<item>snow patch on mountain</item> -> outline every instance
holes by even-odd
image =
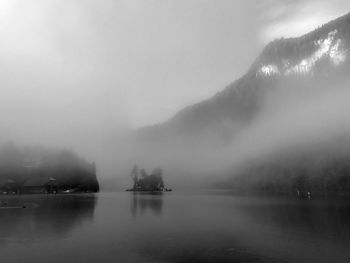
[[[342,40],[340,39],[338,39],[334,45],[332,47],[330,51],[329,55],[334,65],[337,66],[344,62],[346,59],[347,55],[347,51],[341,48],[342,46]]]
[[[280,74],[280,72],[277,66],[275,65],[264,65],[260,68],[259,73],[261,75],[269,76],[273,75]]]
[[[286,76],[293,75],[304,75],[312,73],[313,69],[317,62],[326,57],[328,57],[334,66],[338,66],[346,60],[347,56],[347,50],[343,48],[345,47],[341,38],[336,39],[337,32],[339,31],[335,30],[328,33],[327,38],[316,41],[314,43],[318,48],[310,57],[303,59],[297,64],[293,65],[287,60],[283,58],[283,69],[279,69],[279,67],[275,65],[271,64],[267,65],[263,65],[259,68],[257,72],[259,76],[269,76],[282,74]]]

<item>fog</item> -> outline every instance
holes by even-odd
[[[343,13],[344,8],[350,8],[348,1],[337,1],[333,4],[321,1],[219,1],[131,1],[55,1],[51,0],[19,1],[0,0],[0,53],[1,59],[0,96],[1,143],[12,141],[19,145],[42,145],[50,147],[71,149],[90,161],[97,161],[98,176],[103,184],[123,187],[129,182],[128,173],[135,162],[149,170],[159,165],[170,172],[165,175],[170,184],[196,183],[203,173],[209,174],[252,158],[293,146],[330,139],[349,130],[349,124],[345,115],[349,110],[346,99],[350,93],[343,87],[318,90],[310,88],[310,96],[297,92],[289,94],[279,93],[267,98],[259,115],[248,127],[240,127],[241,131],[236,137],[223,146],[213,147],[217,143],[206,136],[200,145],[186,147],[187,141],[177,142],[168,141],[167,145],[157,146],[148,143],[138,144],[126,138],[138,128],[166,121],[184,107],[208,98],[245,73],[266,43],[274,38],[284,36],[298,36]],[[303,20],[308,26],[299,26]]]
[[[159,165],[169,173],[165,176],[169,183],[181,188],[206,187],[234,176],[236,170],[258,160],[273,160],[285,156],[296,154],[302,154],[306,152],[313,154],[339,154],[350,151],[350,144],[347,136],[350,131],[350,122],[347,114],[350,110],[348,100],[350,93],[348,85],[320,86],[311,86],[306,90],[296,86],[292,89],[285,89],[266,96],[262,108],[256,118],[228,141],[222,144],[215,133],[211,136],[205,135],[198,135],[195,139],[184,136],[170,137],[168,142],[138,142],[134,144],[128,140],[126,144],[119,144],[121,148],[125,147],[122,152],[125,158],[121,157],[122,163],[117,165],[125,174],[134,162],[150,170]],[[236,133],[237,129],[231,131]]]
[[[234,154],[236,160],[242,160],[259,155],[267,154],[274,152],[293,150],[300,148],[307,148],[315,145],[327,143],[342,137],[350,132],[350,121],[346,114],[350,111],[350,106],[347,99],[350,93],[347,85],[319,86],[308,87],[307,90],[296,87],[292,90],[278,92],[270,96],[265,102],[264,107],[258,118],[239,136],[235,139],[236,143],[231,146],[235,153]],[[348,147],[347,142],[343,141],[339,147],[343,146]]]

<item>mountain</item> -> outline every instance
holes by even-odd
[[[350,13],[319,28],[312,32],[298,38],[284,38],[276,40],[267,45],[261,54],[252,65],[247,73],[210,99],[192,105],[178,112],[175,116],[165,123],[141,129],[138,133],[143,139],[154,141],[162,141],[174,136],[180,136],[193,137],[199,134],[218,134],[224,139],[230,138],[254,120],[261,107],[262,100],[267,93],[282,87],[286,88],[291,86],[306,87],[316,81],[322,85],[329,85],[335,77],[338,82],[347,80],[350,63],[348,58],[350,47]]]
[[[350,192],[350,123],[348,119],[350,91],[349,87],[350,81],[350,13],[322,26],[315,30],[298,38],[283,38],[272,41],[265,47],[260,55],[252,64],[247,73],[211,98],[181,110],[175,116],[164,123],[140,129],[134,134],[133,139],[129,160],[141,162],[143,166],[161,166],[170,177],[191,184],[198,184],[205,181],[216,184],[222,182],[221,187],[289,193],[310,191],[321,194],[339,192]]]

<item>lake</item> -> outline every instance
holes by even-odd
[[[135,194],[128,192],[102,193],[94,195],[1,196],[0,200],[10,206],[24,205],[28,208],[0,209],[0,262],[7,262],[184,262],[328,262],[350,262],[350,203],[342,201],[304,200],[270,197],[240,197],[220,192],[206,192],[194,194],[172,192],[159,195]]]

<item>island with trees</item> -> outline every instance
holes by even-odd
[[[131,175],[133,182],[133,186],[132,188],[125,190],[127,191],[138,192],[165,192],[172,191],[172,189],[166,188],[163,179],[163,172],[161,168],[155,168],[151,174],[147,174],[146,170],[144,169],[139,170],[137,166],[135,165],[132,170]]]

